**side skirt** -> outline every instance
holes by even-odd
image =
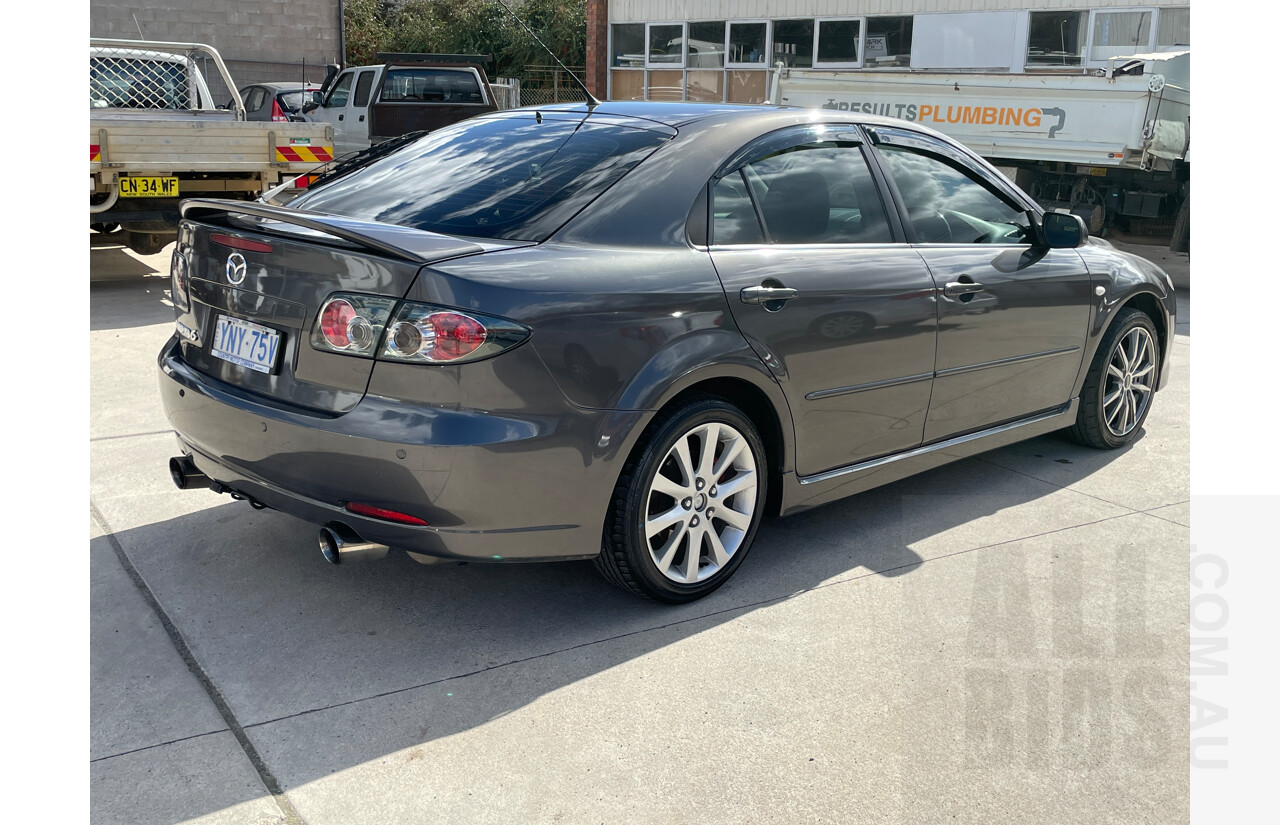
[[[1061,407],[980,431],[911,449],[907,451],[805,477],[788,474],[783,477],[783,493],[780,515],[791,515],[842,498],[880,486],[974,455],[1068,427],[1075,421],[1079,402],[1078,397]]]

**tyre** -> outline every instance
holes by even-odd
[[[755,426],[742,412],[718,398],[702,397],[659,415],[625,465],[615,490],[605,525],[603,547],[595,566],[610,582],[637,595],[669,603],[684,603],[704,597],[723,584],[743,561],[758,528],[766,498],[767,470],[764,448]]]
[[[1159,371],[1160,353],[1156,329],[1149,316],[1135,309],[1121,309],[1101,341],[1084,383],[1076,421],[1069,431],[1072,437],[1081,444],[1099,449],[1115,449],[1125,446],[1135,439],[1149,411]]]

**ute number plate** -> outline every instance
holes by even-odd
[[[179,193],[179,179],[175,177],[120,177],[119,182],[119,197],[177,197]]]
[[[263,326],[228,316],[220,316],[217,320],[215,333],[211,348],[212,355],[219,358],[259,372],[269,373],[273,370],[280,341],[280,333]]]

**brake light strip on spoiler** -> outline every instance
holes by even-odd
[[[447,235],[390,224],[355,219],[285,207],[221,199],[188,199],[181,204],[180,211],[184,219],[196,220],[205,217],[240,215],[288,224],[317,232],[334,239],[359,246],[372,252],[416,264],[427,264],[445,259],[481,253],[486,250],[479,244]],[[273,226],[260,224],[253,229],[269,234],[273,232]],[[307,238],[322,243],[324,238]],[[276,234],[291,234],[276,229]]]

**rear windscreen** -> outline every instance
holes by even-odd
[[[389,69],[383,83],[380,100],[384,102],[425,102],[470,103],[480,104],[485,102],[476,75],[468,71],[432,69]]]
[[[289,204],[299,208],[455,235],[541,242],[669,138],[669,133],[577,120],[536,119],[532,112],[526,117],[507,117],[469,121],[437,131],[363,167],[317,187]]]

